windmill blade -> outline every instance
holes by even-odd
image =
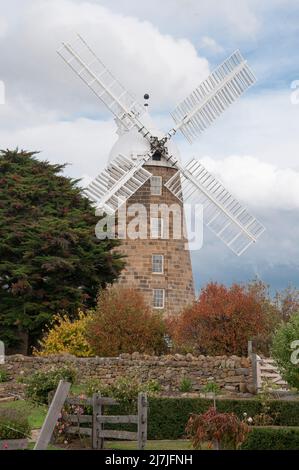
[[[188,163],[186,167],[177,172],[165,185],[176,197],[182,201],[197,204],[202,204],[204,209],[204,220],[209,229],[214,233],[236,254],[240,256],[252,243],[256,242],[265,229],[224,187],[214,176],[209,173],[199,161],[193,159]]]
[[[256,79],[240,52],[237,50],[225,61],[206,79],[180,104],[176,108],[172,113],[176,126],[169,132],[168,137],[172,137],[179,129],[191,144],[198,136],[199,136],[233,103],[251,86],[255,83]]]
[[[139,160],[137,164],[123,155],[120,155],[114,159],[110,165],[97,176],[90,184],[84,192],[87,197],[99,207],[109,214],[113,214],[119,207],[123,203],[139,189],[152,175],[150,172],[143,168],[144,163],[149,157],[148,155],[141,160]]]
[[[131,129],[135,125],[145,138],[149,133],[140,120],[145,111],[143,106],[138,103],[133,97],[111,73],[97,56],[94,52],[79,34],[73,45],[65,43],[62,46],[57,52],[68,65],[87,85],[108,108],[113,113],[116,118],[120,120],[126,129]]]

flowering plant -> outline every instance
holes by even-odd
[[[60,414],[54,430],[54,438],[55,442],[62,442],[67,443],[67,439],[69,438],[68,432],[69,426],[74,426],[77,424],[73,421],[71,421],[70,416],[73,415],[78,416],[78,432],[80,435],[80,415],[84,415],[84,406],[80,405],[65,405]]]

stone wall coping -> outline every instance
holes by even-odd
[[[240,368],[240,364],[250,360],[248,358],[234,355],[204,356],[203,355],[195,356],[189,353],[185,355],[180,354],[156,356],[145,355],[145,354],[134,353],[132,354],[122,354],[117,357],[100,357],[96,356],[92,357],[77,357],[69,354],[61,355],[37,356],[24,356],[19,354],[6,356],[5,360],[7,363],[22,362],[48,363],[59,362],[72,362],[101,364],[110,363],[126,363],[130,362],[137,363],[150,363],[162,365],[169,365],[174,366],[180,364],[180,366],[186,366],[190,365],[190,362],[201,363],[218,363],[224,365],[223,361],[227,362],[226,367],[233,363]]]

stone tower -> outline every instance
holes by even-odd
[[[143,167],[153,175],[126,201],[126,229],[136,216],[134,209],[128,214],[129,209],[142,205],[146,212],[146,217],[141,221],[142,227],[137,227],[137,231],[143,232],[143,237],[135,239],[129,236],[122,238],[121,245],[118,249],[126,256],[126,266],[121,275],[119,281],[121,285],[133,287],[142,292],[148,304],[154,309],[160,310],[167,314],[177,314],[185,307],[193,302],[195,297],[191,262],[187,239],[184,236],[183,229],[184,213],[182,204],[164,185],[174,174],[177,170],[161,155],[155,155]],[[145,152],[144,145],[145,139],[140,137],[135,133],[126,133],[121,135],[112,150],[110,156],[112,161],[116,154],[122,153],[136,159]],[[152,209],[161,205],[168,208],[168,221],[166,221],[167,213],[159,212],[153,214]],[[174,227],[175,223],[180,223],[180,231],[182,236],[174,239]],[[178,220],[172,209],[175,205],[182,218]],[[178,157],[178,149],[174,145],[170,151]],[[168,233],[165,233],[167,223]]]

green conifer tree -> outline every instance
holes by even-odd
[[[98,240],[95,235],[95,227],[98,220],[88,199],[83,196],[77,180],[66,177],[61,174],[65,166],[38,160],[35,152],[20,151],[17,149],[13,151],[8,150],[0,152],[0,339],[10,346],[16,347],[22,333],[28,340],[29,349],[54,314],[65,312],[71,317],[75,315],[79,307],[92,307],[95,303],[99,288],[111,283],[117,278],[124,264],[121,255],[113,249],[119,244],[116,240]]]

